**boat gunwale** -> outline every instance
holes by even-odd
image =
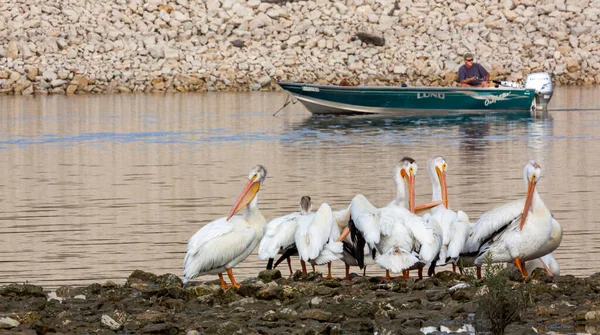
[[[400,90],[404,91],[417,90],[444,91],[479,91],[483,92],[490,91],[494,92],[499,91],[513,90],[518,91],[530,91],[535,93],[535,89],[521,87],[517,88],[511,87],[494,87],[490,88],[478,87],[456,87],[450,86],[446,87],[442,86],[412,86],[408,87],[398,86],[367,86],[363,85],[355,86],[343,86],[328,84],[317,84],[297,82],[276,82],[282,89],[286,90],[281,84],[291,87],[297,87],[306,86],[326,89],[345,90],[354,91],[358,89],[362,90],[373,91],[381,90],[384,91],[396,91]]]

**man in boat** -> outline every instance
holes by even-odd
[[[461,87],[488,87],[488,83],[490,78],[488,71],[484,67],[478,63],[473,63],[473,54],[467,52],[464,56],[464,64],[459,68],[458,75],[458,81]]]

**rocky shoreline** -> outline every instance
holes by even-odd
[[[159,0],[69,1],[52,0],[44,1],[7,0],[0,3],[0,94],[54,94],[203,91],[226,90],[274,90],[277,80],[338,84],[342,79],[368,85],[453,85],[464,53],[471,51],[496,79],[523,80],[529,72],[548,71],[556,84],[600,84],[600,0],[556,0],[549,4],[530,0],[492,0],[483,2],[467,0],[352,0],[340,1],[318,0],[301,1],[287,0]]]
[[[395,279],[387,281],[379,277],[357,277],[350,281],[335,279],[323,279],[320,273],[301,274],[298,270],[292,278],[283,278],[278,270],[262,271],[258,277],[245,279],[240,289],[223,290],[216,281],[196,283],[183,287],[180,278],[172,274],[158,275],[137,270],[130,275],[124,286],[109,282],[81,287],[64,286],[50,293],[37,286],[26,284],[13,284],[0,287],[0,333],[5,334],[86,333],[103,334],[128,333],[195,334],[359,334],[415,334],[452,332],[461,328],[486,332],[491,325],[482,312],[482,298],[490,294],[488,282],[446,271],[425,279]],[[506,334],[560,333],[586,333],[597,334],[600,330],[600,274],[583,279],[571,276],[549,277],[539,269],[534,272],[534,278],[523,282],[516,272],[507,277],[510,291],[528,285],[531,303],[518,320],[507,327]]]

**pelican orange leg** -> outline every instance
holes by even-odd
[[[232,272],[232,269],[227,269],[227,273],[233,287],[240,289],[239,288],[241,287],[236,282]]]
[[[219,273],[218,275],[220,280],[220,284],[222,288],[226,290],[230,288],[230,286],[228,286],[224,280],[222,273]]]
[[[514,262],[516,266],[520,271],[522,276],[522,278],[527,278],[528,276],[526,268],[521,263],[520,259],[518,257],[514,259]]]
[[[331,271],[331,262],[329,262],[328,264],[327,262],[328,269],[328,273],[326,277],[324,278],[326,279],[330,279],[332,278]]]

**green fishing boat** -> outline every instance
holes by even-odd
[[[525,87],[521,87],[511,82],[499,82],[498,87],[484,88],[438,87],[368,86],[344,86],[289,82],[278,82],[279,86],[300,102],[313,114],[386,114],[404,116],[420,116],[441,115],[462,113],[471,114],[499,112],[529,112],[540,107],[545,108],[552,95],[552,85],[549,74],[540,73],[542,79],[528,76]]]

